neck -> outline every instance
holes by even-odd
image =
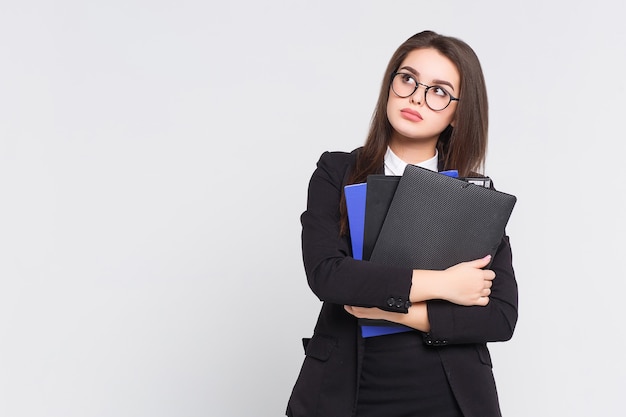
[[[436,142],[422,143],[411,143],[396,141],[392,140],[389,145],[394,154],[395,154],[406,163],[413,164],[418,164],[435,156]]]

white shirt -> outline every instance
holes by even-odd
[[[403,175],[405,169],[408,164],[402,160],[388,147],[386,153],[384,157],[384,161],[385,175],[399,176]],[[427,160],[421,162],[415,165],[428,169],[432,171],[438,172],[438,151],[439,150],[435,149],[435,155],[431,158]]]

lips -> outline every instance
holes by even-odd
[[[401,113],[402,117],[408,120],[416,122],[423,120],[422,116],[416,111],[409,108],[405,108],[401,110]]]

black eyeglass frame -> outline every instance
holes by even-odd
[[[453,96],[444,88],[440,86],[430,86],[423,83],[418,82],[413,75],[408,73],[402,72],[393,72],[390,82],[390,86],[392,90],[398,97],[402,98],[406,98],[412,96],[418,89],[420,85],[425,87],[424,95],[424,99],[426,104],[431,110],[436,111],[443,111],[449,106],[452,101],[459,101],[459,98]],[[428,92],[432,88],[439,88],[443,89],[447,93],[450,98],[449,102],[443,108],[439,109],[434,109],[430,106],[426,97]],[[397,93],[393,87],[393,81],[397,75],[408,76],[414,80],[416,84],[414,90],[409,94],[404,96]]]

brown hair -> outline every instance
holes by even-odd
[[[416,49],[433,48],[453,62],[460,73],[460,85],[459,100],[455,115],[455,127],[449,126],[440,134],[437,144],[440,160],[444,170],[451,169],[458,170],[460,176],[466,176],[473,172],[482,172],[487,148],[488,116],[488,106],[486,88],[481,66],[478,58],[470,46],[460,39],[441,35],[431,31],[423,31],[412,36],[399,46],[391,58],[387,66],[365,144],[358,154],[355,167],[349,178],[348,184],[365,182],[368,175],[379,172],[383,166],[384,156],[391,137],[393,129],[387,117],[387,104],[392,76],[409,53]],[[347,234],[347,211],[343,195],[340,206],[341,220],[341,235]]]

